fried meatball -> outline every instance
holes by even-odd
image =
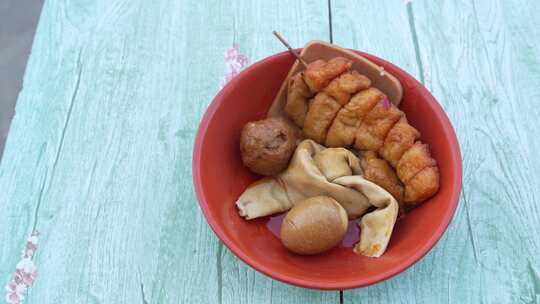
[[[243,128],[241,133],[240,144],[241,155],[244,165],[254,172],[266,176],[278,174],[288,166],[288,163],[296,147],[296,143],[298,136],[297,131],[290,122],[280,117],[274,117],[247,123]]]

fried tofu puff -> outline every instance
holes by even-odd
[[[396,168],[398,176],[405,186],[404,202],[413,205],[426,199],[436,193],[439,188],[439,173],[436,161],[430,156],[429,146],[418,141],[409,149],[405,152],[399,161]]]
[[[287,100],[284,110],[286,114],[297,126],[301,128],[303,127],[305,118],[308,110],[308,106],[309,100],[313,95],[309,88],[304,81],[303,77],[303,73],[298,73],[289,79],[288,85],[288,89]]]
[[[364,117],[356,133],[355,146],[358,150],[378,151],[382,147],[387,134],[394,125],[404,114],[396,107],[390,103],[385,95]]]
[[[329,130],[326,139],[326,146],[331,147],[348,147],[352,145],[354,141],[359,124],[362,119],[377,103],[384,95],[381,91],[375,88],[369,88],[359,92],[352,97],[349,103],[344,106],[338,113]]]
[[[428,145],[417,142],[421,133],[409,124],[404,113],[394,106],[382,92],[371,86],[371,80],[355,71],[351,71],[352,61],[341,57],[337,57],[328,61],[317,60],[309,64],[306,70],[291,77],[288,84],[288,94],[284,112],[293,122],[303,130],[303,135],[329,147],[354,147],[365,154],[363,162],[367,178],[389,191],[400,203],[414,205],[428,198],[439,190],[439,171],[435,160],[431,158]]]
[[[344,73],[330,82],[326,88],[322,91],[331,96],[339,103],[343,106],[349,102],[351,98],[351,96],[361,90],[369,88],[371,85],[371,81],[366,76],[362,75],[355,71],[353,71]]]
[[[433,166],[431,167],[427,167],[422,170],[411,179],[409,181],[405,186],[404,203],[411,205],[415,205],[427,199],[433,195],[439,190],[440,182],[439,171],[437,166]]]
[[[406,117],[404,115],[393,127],[388,133],[385,139],[382,147],[378,151],[381,156],[385,159],[394,167],[396,167],[403,154],[413,146],[415,142],[420,136],[420,132],[410,125],[407,121]]]
[[[352,65],[352,61],[348,59],[341,57],[335,57],[328,61],[321,60],[317,60],[309,64],[304,72],[304,79],[309,88],[310,88],[311,92],[316,93],[321,91],[335,78],[347,71],[351,69]]]
[[[362,154],[361,162],[360,162],[364,178],[380,186],[390,193],[400,204],[403,200],[403,195],[404,191],[402,183],[399,180],[394,170],[385,160],[378,157],[375,151],[367,151]]]
[[[318,143],[324,144],[328,129],[341,107],[341,105],[334,99],[325,93],[322,92],[317,94],[309,106],[309,109],[304,123],[303,134],[306,138],[312,139]]]

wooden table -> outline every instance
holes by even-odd
[[[34,229],[40,232],[38,249],[32,257],[39,275],[26,294],[25,303],[466,303],[540,303],[540,171],[538,129],[540,94],[540,6],[537,0],[519,1],[349,1],[222,1],[110,0],[84,1],[48,0],[44,6],[0,169],[0,278],[7,284],[17,265],[27,238]],[[191,174],[192,147],[198,123],[227,71],[223,54],[237,42],[251,63],[284,49],[270,33],[277,29],[297,48],[312,39],[332,40],[339,45],[366,51],[391,61],[423,81],[443,106],[455,127],[462,149],[464,169],[462,198],[453,222],[437,246],[417,264],[391,280],[367,288],[342,292],[322,292],[293,287],[267,278],[241,262],[220,243],[207,224],[195,199]]]

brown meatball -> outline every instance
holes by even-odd
[[[296,147],[297,135],[297,130],[286,119],[279,117],[273,117],[262,120],[247,123],[243,128],[240,140],[240,146],[242,161],[253,172],[263,175],[274,175],[279,173],[287,167],[290,159]]]

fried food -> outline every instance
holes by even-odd
[[[385,159],[394,167],[396,167],[403,154],[413,146],[415,142],[420,136],[420,132],[410,125],[407,121],[406,117],[404,115],[393,127],[388,133],[385,139],[382,147],[378,151],[381,156]]]
[[[405,187],[404,199],[404,203],[410,205],[415,205],[425,200],[435,194],[439,189],[440,182],[439,179],[439,172],[438,167],[434,166],[423,168],[418,174],[417,174],[409,180]]]
[[[304,73],[304,79],[306,83],[312,92],[315,93],[319,92],[327,86],[333,79],[347,71],[351,69],[352,65],[352,61],[349,60],[342,57],[336,57],[326,62],[327,61],[322,60],[318,60],[313,62],[308,65]]]
[[[286,168],[291,157],[296,147],[297,136],[297,132],[290,122],[281,117],[275,117],[248,123],[242,129],[240,140],[240,147],[242,160],[245,166],[254,172],[263,175],[274,175],[279,173]]]
[[[328,132],[326,140],[326,146],[331,147],[348,147],[352,145],[354,141],[358,127],[362,118],[370,111],[383,96],[382,92],[375,88],[369,88],[359,92],[352,97],[349,103],[348,103],[339,111]]]
[[[439,188],[439,173],[436,161],[431,157],[428,145],[424,144],[418,141],[409,149],[403,154],[396,167],[398,176],[405,185],[404,203],[411,205],[416,204],[428,198],[437,192]]]
[[[371,151],[367,151],[363,153],[360,164],[363,171],[364,178],[378,185],[387,191],[400,203],[403,201],[403,195],[404,191],[403,186],[399,180],[393,168],[383,159],[379,158],[375,152]]]
[[[399,161],[397,167],[396,166],[398,176],[403,183],[407,184],[409,181],[411,179],[422,170],[427,167],[431,167],[436,166],[436,161],[432,158],[430,154],[428,145],[422,144],[419,140],[409,149],[405,152]]]
[[[305,83],[303,79],[303,73],[298,73],[289,79],[288,85],[288,89],[287,100],[284,110],[288,116],[298,127],[303,127],[306,114],[308,110],[308,101],[313,95],[313,94]]]
[[[361,124],[356,134],[355,143],[355,147],[359,150],[364,150],[377,151],[382,147],[387,134],[394,125],[404,114],[396,107],[390,103],[385,95],[375,106],[372,110],[368,112],[362,120]]]
[[[340,110],[341,106],[337,101],[325,93],[322,92],[317,94],[309,107],[304,124],[303,133],[305,137],[313,140],[321,144],[325,142],[327,131],[339,110]]]
[[[372,82],[366,76],[362,75],[355,71],[344,73],[332,80],[322,91],[334,98],[337,102],[341,104],[342,106],[346,104],[350,101],[352,94],[354,94],[361,90],[369,88]]]
[[[433,195],[439,189],[439,174],[436,161],[430,156],[429,147],[417,141],[421,133],[408,123],[405,114],[392,104],[384,93],[371,86],[370,79],[351,69],[352,61],[340,57],[336,57],[328,61],[317,60],[309,64],[305,71],[297,73],[289,81],[287,102],[284,113],[303,129],[304,136],[328,147],[348,147],[353,146],[360,151],[372,151],[366,161],[368,176],[394,195],[398,201],[413,205]],[[373,153],[378,153],[380,159]]]

